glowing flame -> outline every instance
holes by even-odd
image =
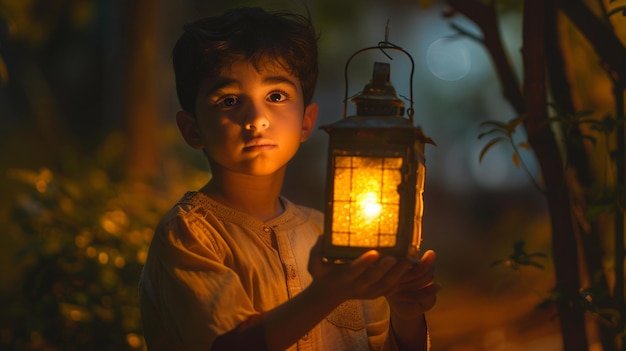
[[[370,222],[378,218],[382,211],[382,205],[378,201],[377,194],[372,192],[367,193],[363,194],[363,198],[360,202],[360,206],[363,216]]]

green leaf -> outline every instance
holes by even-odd
[[[589,140],[593,145],[595,147],[597,143],[597,139],[594,137],[590,135],[581,135],[581,138],[584,140]]]
[[[574,113],[574,117],[575,117],[580,120],[582,116],[583,117],[589,116],[593,115],[594,111],[590,110],[582,110]]]
[[[486,121],[481,123],[480,125],[481,127],[486,126],[493,126],[500,129],[505,130],[509,129],[508,128],[508,123],[497,121],[489,120],[491,121]]]
[[[518,153],[514,152],[512,155],[512,159],[515,166],[515,167],[519,168],[520,164],[520,161]]]
[[[523,117],[520,116],[511,120],[507,125],[507,131],[508,131],[512,134],[517,127],[519,125],[520,125],[523,120]]]
[[[620,6],[608,11],[607,16],[608,17],[621,12],[623,16],[626,16],[626,6]]]
[[[478,139],[480,139],[487,135],[492,134],[498,132],[504,133],[504,131],[502,129],[498,128],[494,128],[486,132],[481,133],[478,135]]]
[[[500,142],[506,141],[507,139],[503,137],[501,137],[493,139],[484,146],[480,154],[479,159],[479,163],[482,162],[483,159],[486,153],[495,145]]]

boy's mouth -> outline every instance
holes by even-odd
[[[260,138],[258,139],[254,139],[245,144],[244,149],[244,151],[259,151],[272,149],[277,146],[275,142],[273,140]]]

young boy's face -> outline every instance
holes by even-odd
[[[296,152],[300,144],[308,138],[314,126],[317,114],[317,104],[304,106],[303,96],[299,80],[277,64],[264,64],[259,71],[250,63],[241,61],[223,69],[218,77],[207,79],[201,84],[196,101],[196,116],[182,110],[177,116],[177,121],[183,135],[188,144],[197,149],[204,149],[211,162],[230,171],[251,175],[269,175],[283,168]]]

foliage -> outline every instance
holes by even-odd
[[[523,4],[523,43],[524,81],[521,90],[498,33],[496,1],[468,0],[447,0],[453,7],[474,22],[481,30],[485,40],[480,40],[490,54],[502,85],[504,94],[518,114],[525,116],[506,123],[489,121],[483,124],[492,128],[478,137],[492,136],[481,152],[480,159],[495,145],[508,141],[513,149],[513,162],[528,172],[519,153],[522,144],[513,140],[514,131],[521,125],[526,128],[528,139],[541,167],[551,218],[556,287],[547,301],[558,309],[564,350],[586,350],[588,346],[585,312],[598,320],[600,342],[605,349],[623,349],[626,303],[624,299],[624,192],[625,156],[623,59],[626,54],[622,39],[617,37],[624,21],[609,22],[613,15],[626,13],[623,0],[610,0],[607,6],[605,2],[560,0],[552,2],[528,1]],[[613,116],[609,113],[576,112],[577,107],[593,104],[592,99],[576,99],[587,87],[576,83],[575,57],[565,61],[564,56],[573,52],[568,45],[571,39],[559,23],[568,23],[592,45],[594,51],[589,53],[590,57],[598,56],[612,90]],[[506,264],[518,272],[520,265],[538,266],[532,255],[525,252],[523,242],[517,242],[512,255],[493,264]],[[613,219],[613,254],[606,254],[604,246],[607,241],[603,219]],[[551,98],[557,103],[551,105],[557,116],[549,117],[548,106],[538,106]],[[604,142],[603,149],[590,149],[590,145],[596,146],[598,135]],[[613,260],[613,267],[606,269],[604,260]],[[558,42],[558,50],[544,45]],[[555,15],[561,11],[570,23]],[[543,16],[540,24],[536,25],[535,16]],[[467,33],[456,26],[458,34]],[[600,168],[597,175],[593,167]]]
[[[66,173],[44,168],[37,171],[18,169],[9,170],[8,177],[21,189],[11,208],[11,223],[8,236],[16,242],[19,249],[13,258],[14,269],[21,271],[21,281],[14,282],[15,291],[3,292],[0,325],[2,336],[0,349],[59,350],[134,350],[143,348],[137,292],[138,279],[156,221],[167,205],[167,201],[150,189],[149,184],[133,183],[119,174],[118,160],[123,148],[110,146],[120,143],[120,138],[114,136],[100,149],[93,162]]]
[[[487,153],[496,145],[502,142],[508,142],[513,149],[512,158],[513,163],[517,167],[521,166],[528,176],[534,183],[537,189],[542,190],[538,183],[534,178],[528,167],[521,156],[520,149],[530,150],[530,146],[527,141],[517,142],[514,139],[514,134],[523,121],[523,116],[521,117],[515,118],[507,123],[496,121],[488,121],[481,123],[481,127],[491,127],[488,131],[480,133],[477,138],[481,139],[488,136],[492,136],[492,137],[483,148],[479,156],[479,162],[481,162]]]
[[[532,266],[541,269],[545,269],[544,265],[536,260],[538,258],[547,258],[547,254],[540,252],[536,252],[530,253],[526,252],[525,247],[526,241],[520,240],[513,245],[513,252],[505,259],[500,259],[492,262],[491,267],[503,264],[508,267],[515,270],[519,270],[521,266]]]
[[[595,147],[597,143],[597,138],[594,134],[573,133],[574,130],[583,131],[586,127],[590,131],[602,135],[607,150],[611,150],[610,142],[611,138],[619,128],[623,128],[626,121],[626,117],[616,117],[606,113],[602,118],[594,117],[595,111],[584,110],[573,113],[566,113],[557,105],[549,102],[549,106],[555,113],[547,119],[547,123],[556,124],[558,129],[562,131],[565,144],[582,145],[586,141],[590,142]],[[513,150],[511,158],[514,165],[523,169],[538,190],[542,190],[537,181],[531,174],[520,153],[520,149],[531,150],[530,145],[525,141],[517,142],[514,137],[515,133],[522,127],[523,116],[506,122],[494,121],[488,121],[481,123],[481,127],[490,127],[487,131],[478,134],[479,139],[491,137],[482,149],[478,159],[480,163],[490,150],[495,146],[503,142],[508,143]],[[588,189],[589,196],[586,213],[587,220],[594,220],[604,214],[614,213],[625,207],[626,201],[626,191],[622,189],[608,189],[606,184],[604,188],[592,190]],[[609,151],[609,156],[613,162],[620,162],[615,151]]]
[[[579,305],[599,322],[607,326],[614,326],[620,317],[620,313],[617,309],[611,308],[604,308],[597,301],[607,297],[607,291],[594,282],[589,288],[581,289],[578,294],[570,299],[570,303]],[[539,269],[545,269],[545,265],[537,259],[547,259],[547,254],[540,252],[527,252],[525,248],[526,244],[525,240],[518,240],[513,245],[513,251],[508,257],[496,260],[491,263],[490,267],[504,266],[518,273],[524,267],[533,267]],[[563,297],[559,291],[553,290],[544,300],[539,308],[547,308],[555,303],[556,300]],[[598,278],[596,273],[596,280]]]

